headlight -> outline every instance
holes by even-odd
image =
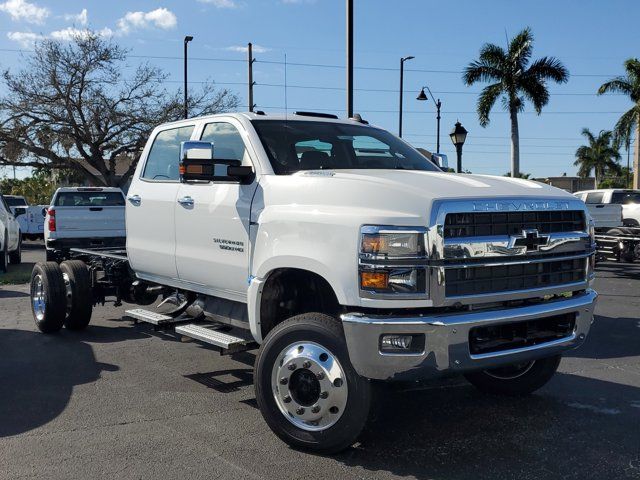
[[[425,259],[425,228],[373,226],[363,226],[361,229],[360,248],[359,288],[363,296],[386,294],[407,294],[411,295],[426,294],[426,285],[427,281],[425,265],[420,265],[419,259]],[[416,259],[415,266],[411,259]]]
[[[361,230],[361,253],[370,256],[390,257],[394,258],[413,257],[423,257],[425,253],[424,237],[425,231],[421,229],[368,226],[364,226]]]

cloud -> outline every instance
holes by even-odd
[[[197,0],[198,2],[203,3],[210,4],[217,8],[225,8],[229,9],[232,8],[237,8],[237,4],[235,0]]]
[[[95,33],[101,36],[106,37],[110,37],[114,35],[114,31],[109,28],[104,28],[98,31],[92,31],[86,28],[82,29],[77,28],[73,27],[68,27],[56,31],[52,31],[49,35],[49,37],[55,40],[64,41],[70,41],[76,37],[82,37],[86,36],[90,33]]]
[[[119,34],[125,35],[136,29],[142,29],[154,27],[162,29],[171,29],[176,27],[177,23],[177,18],[175,14],[166,8],[160,8],[147,12],[138,11],[134,12],[127,12],[124,17],[118,20],[117,25]]]
[[[29,23],[40,24],[44,23],[44,20],[49,16],[50,12],[48,8],[36,6],[38,5],[23,0],[8,0],[5,2],[0,4],[0,11],[3,11],[10,15],[12,20],[17,21],[23,20]]]
[[[78,14],[65,14],[64,16],[64,20],[73,22],[83,26],[86,26],[88,23],[88,12],[86,8],[85,8]]]
[[[7,37],[12,41],[19,43],[21,47],[26,49],[33,48],[35,42],[44,38],[43,36],[32,32],[8,32]]]
[[[247,53],[248,49],[248,47],[247,46],[243,46],[237,45],[239,46],[230,46],[225,48],[225,50],[234,52],[238,52]],[[253,53],[264,53],[270,51],[271,49],[269,48],[254,44],[252,48]]]

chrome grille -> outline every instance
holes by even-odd
[[[494,212],[484,212],[450,213],[446,215],[444,227],[444,238],[476,237],[506,235],[513,235],[521,233],[524,229],[534,229],[542,234],[578,231],[585,231],[586,227],[584,212],[580,210],[560,210],[558,211]]]
[[[586,272],[586,258],[573,258],[575,259],[551,260],[544,262],[507,264],[490,266],[482,265],[470,267],[462,267],[446,268],[445,273],[445,295],[449,297],[482,295],[560,286],[584,281]]]

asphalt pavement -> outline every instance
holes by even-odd
[[[380,390],[373,421],[356,446],[336,456],[326,457],[291,450],[271,433],[257,410],[252,382],[253,353],[224,357],[193,342],[188,344],[119,319],[126,307],[96,307],[88,330],[47,335],[37,333],[32,319],[27,285],[0,287],[0,479],[131,479],[191,478],[254,479],[384,479],[388,478],[447,479],[640,479],[640,265],[601,264],[595,285],[600,294],[596,322],[585,345],[563,358],[558,375],[535,395],[519,399],[483,395],[459,377],[430,384],[405,385]],[[38,261],[44,253],[33,246],[24,251],[25,261]]]

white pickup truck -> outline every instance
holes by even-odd
[[[44,332],[87,327],[93,307],[108,298],[149,305],[159,296],[166,298],[157,309],[130,308],[125,316],[172,335],[191,337],[226,354],[258,347],[254,379],[257,402],[268,425],[280,438],[294,447],[335,453],[353,443],[365,425],[373,395],[372,382],[422,379],[458,372],[483,391],[517,396],[539,389],[554,375],[563,353],[582,344],[590,330],[597,294],[592,290],[594,242],[591,221],[583,202],[562,190],[522,179],[445,173],[402,140],[362,121],[306,112],[286,116],[243,113],[194,118],[156,127],[145,147],[127,195],[127,249],[102,250],[72,249],[73,260],[35,265],[30,291],[36,325]]]
[[[44,235],[47,260],[59,261],[67,257],[70,248],[75,248],[85,247],[98,248],[124,246],[125,242],[125,202],[123,193],[119,188],[111,187],[64,187],[56,190],[52,198],[50,207],[47,211],[44,223]]]
[[[43,238],[44,234],[44,219],[47,211],[47,207],[43,205],[30,206],[24,196],[10,195],[6,195],[5,199],[7,203],[16,217],[20,225],[21,234],[23,239],[34,240]]]
[[[593,190],[576,192],[574,195],[584,200],[597,223],[596,215],[603,215],[607,208],[616,212],[621,211],[621,217],[622,224],[614,225],[601,225],[612,228],[624,225],[627,227],[640,227],[640,190],[620,189],[602,189],[598,190]]]
[[[7,202],[4,195],[0,194],[0,273],[7,273],[8,264],[21,264],[21,251],[22,241],[20,227],[18,219],[23,213],[19,211],[14,214],[10,206]]]

